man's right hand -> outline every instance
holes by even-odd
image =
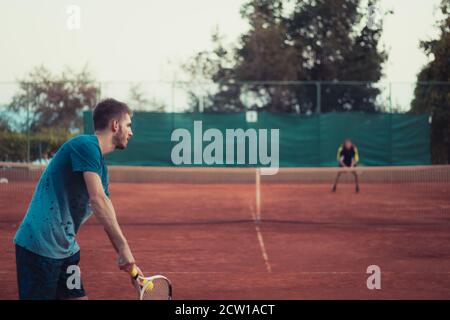
[[[140,280],[135,276],[133,276],[133,270],[137,271],[137,275],[143,277],[144,277],[143,273],[137,265],[133,263],[134,264],[127,264],[120,266],[120,269],[126,272],[130,275],[131,284],[137,289],[139,290]]]
[[[134,263],[130,263],[130,264],[119,265],[119,268],[124,271],[130,274],[131,275],[134,268],[136,270],[139,276],[143,276],[143,274],[139,267]]]

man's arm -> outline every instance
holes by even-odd
[[[352,160],[352,167],[356,166],[358,164],[359,160],[359,156],[358,149],[357,150],[356,146],[354,146],[354,150],[355,154],[353,159]]]
[[[135,261],[127,242],[127,241],[122,232],[117,220],[114,208],[110,200],[105,194],[99,175],[93,172],[83,172],[84,180],[85,180],[89,196],[91,206],[97,218],[103,226],[112,244],[119,256],[119,263],[125,270],[134,265]]]
[[[337,152],[337,157],[336,155],[337,160],[342,167],[346,167],[343,161],[342,154],[343,149],[342,145],[340,145]]]

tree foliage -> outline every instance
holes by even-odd
[[[58,150],[58,149],[62,144],[73,136],[64,128],[43,128],[40,132],[30,135],[30,162],[40,158],[45,153],[50,155]],[[14,131],[0,131],[0,161],[17,161],[22,162],[27,160],[27,141],[28,137],[26,133]]]
[[[134,84],[130,87],[129,94],[129,103],[131,108],[135,111],[142,111],[163,112],[168,112],[168,107],[165,102],[153,97],[149,99],[144,92],[142,84]]]
[[[216,86],[214,91],[209,93],[205,109],[212,111],[241,111],[247,109],[304,113],[315,111],[318,91],[314,81],[329,82],[321,87],[322,112],[352,110],[377,111],[377,106],[375,100],[380,91],[369,82],[378,81],[382,75],[382,66],[388,55],[378,47],[383,24],[369,25],[369,8],[363,8],[360,0],[251,0],[242,7],[241,16],[249,22],[249,30],[241,36],[237,46],[229,48],[223,45],[222,40],[216,33],[213,37],[214,50],[201,52],[191,63],[190,72],[199,68],[208,71],[202,75],[207,79],[211,79]],[[366,81],[366,83],[356,86],[335,85],[336,81]],[[306,81],[310,84],[293,85],[293,81]],[[378,1],[370,1],[370,5],[375,6]]]
[[[439,38],[427,41],[422,41],[420,45],[430,59],[430,62],[422,68],[418,75],[418,82],[414,92],[414,99],[412,103],[412,112],[417,113],[428,112],[432,114],[431,135],[431,155],[433,163],[450,163],[450,88],[449,84],[450,80],[450,0],[443,0],[441,3],[441,11],[444,17],[439,23],[440,34]]]
[[[30,161],[39,158],[42,154],[55,152],[65,141],[81,130],[82,126],[82,113],[83,109],[95,107],[100,91],[86,68],[78,73],[68,68],[59,75],[55,75],[42,65],[34,68],[27,76],[19,80],[19,90],[13,97],[7,112],[3,112],[0,116],[0,160],[17,161],[26,161],[28,153],[27,147],[29,138],[30,146]]]
[[[19,81],[20,91],[14,96],[10,105],[10,110],[25,115],[23,125],[26,129],[28,119],[31,132],[37,132],[44,128],[53,127],[60,127],[70,131],[81,129],[82,121],[81,113],[83,109],[95,107],[99,94],[99,87],[95,84],[89,72],[85,67],[81,72],[77,73],[70,69],[66,69],[61,75],[53,75],[45,66],[40,66],[35,68],[24,78]]]

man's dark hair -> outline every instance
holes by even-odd
[[[113,119],[120,119],[123,115],[127,114],[132,115],[132,110],[128,106],[128,105],[122,102],[116,100],[112,98],[108,98],[98,103],[94,109],[93,114],[94,130],[101,130],[106,129],[109,123]]]

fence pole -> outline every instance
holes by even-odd
[[[171,85],[171,103],[170,101],[171,107],[171,113],[174,113],[175,111],[175,83],[173,79],[172,78]]]
[[[30,121],[29,116],[30,110],[30,102],[28,102],[27,105],[27,122],[26,120],[27,126],[27,163],[30,163]]]
[[[393,111],[392,95],[392,82],[389,82],[389,99],[390,113],[394,112]]]
[[[204,105],[203,94],[201,93],[200,92],[198,97],[199,101],[199,112],[202,113],[204,112]]]
[[[318,80],[316,83],[316,113],[319,114],[321,113],[321,84]]]
[[[389,132],[389,144],[390,142],[389,149],[390,161],[390,165],[393,165],[393,154],[392,150],[393,146],[392,139],[392,131],[393,133],[392,126],[393,126],[392,119],[393,114],[392,93],[392,82],[389,82],[389,103],[390,107],[389,118],[389,126],[390,124]]]
[[[317,125],[318,135],[318,142],[317,144],[318,148],[317,153],[318,151],[318,157],[317,161],[318,161],[317,165],[319,168],[322,164],[321,157],[321,125],[320,121],[321,109],[321,84],[318,80],[316,83],[316,113],[317,121],[318,127]]]

